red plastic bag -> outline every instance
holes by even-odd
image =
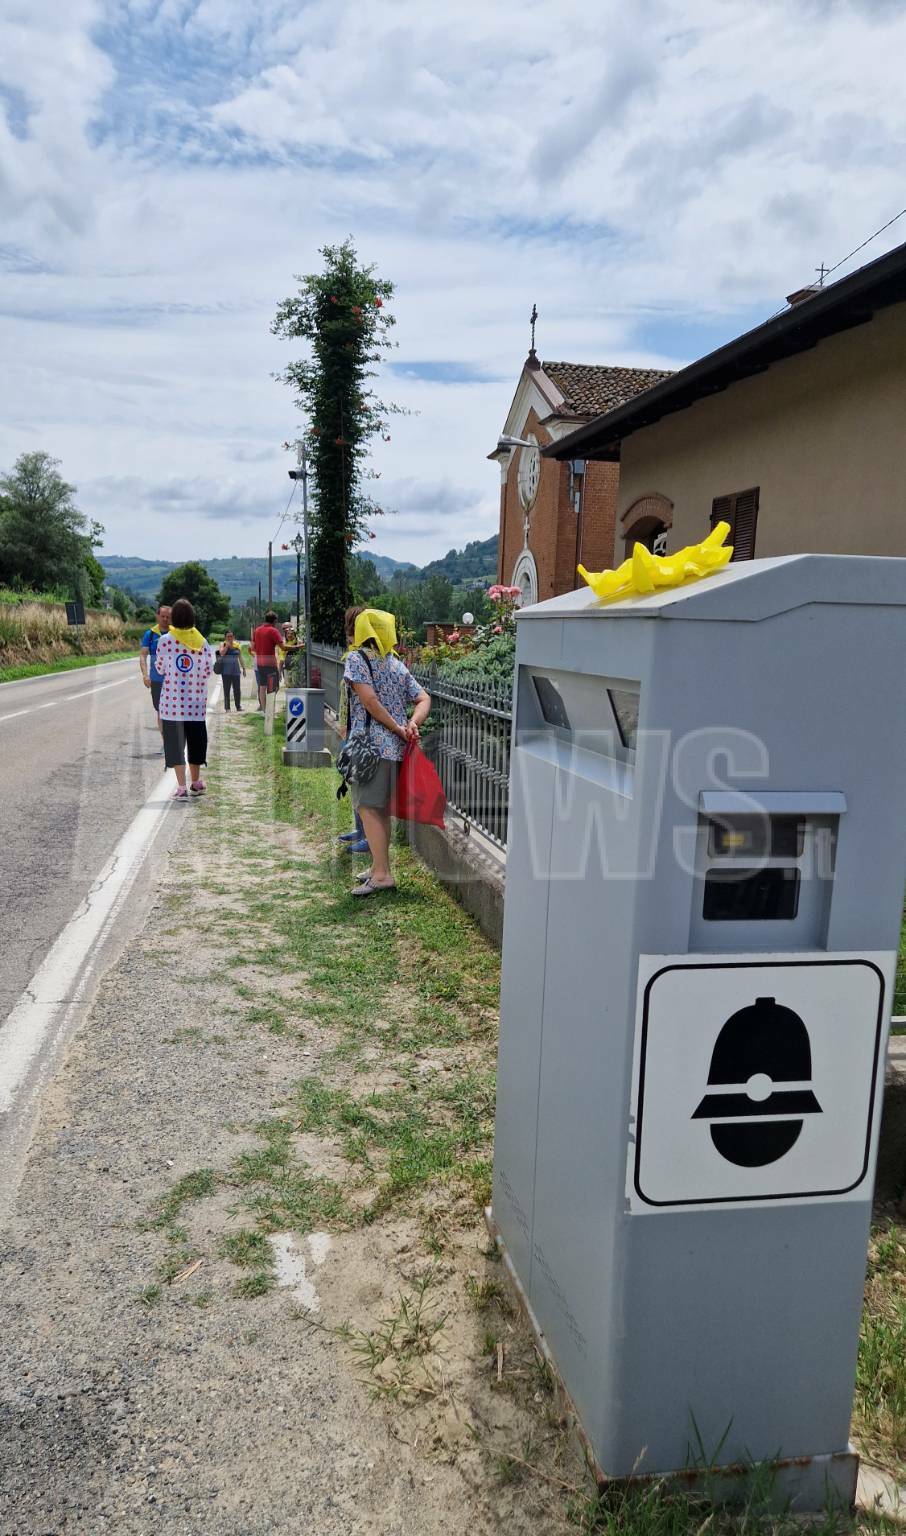
[[[391,814],[398,819],[433,825],[443,828],[446,797],[439,777],[434,767],[416,744],[407,748],[399,770],[394,798],[391,804]]]

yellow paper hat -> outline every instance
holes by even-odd
[[[385,657],[397,647],[395,619],[392,614],[381,610],[366,608],[356,617],[354,635],[354,644],[357,649],[370,640],[375,643],[381,657]]]

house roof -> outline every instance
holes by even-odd
[[[563,404],[555,414],[563,416],[592,418],[615,408],[672,375],[664,370],[644,369],[617,366],[543,361],[540,367],[563,396]]]
[[[547,456],[562,459],[580,458],[618,461],[622,440],[634,432],[756,373],[765,371],[772,364],[812,348],[823,339],[869,321],[877,311],[906,300],[906,243],[833,284],[820,288],[757,327],[621,403],[614,404],[590,422],[541,450]]]

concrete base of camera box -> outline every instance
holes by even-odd
[[[329,750],[326,747],[318,751],[296,750],[284,747],[283,754],[283,762],[285,766],[310,769],[315,768],[329,768],[333,766],[333,759]]]

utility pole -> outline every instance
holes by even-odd
[[[308,475],[306,451],[304,441],[297,444],[297,454],[298,468],[288,472],[290,478],[302,483],[303,519],[303,528],[302,533],[305,555],[304,578],[302,590],[303,600],[304,648],[304,687],[310,687],[310,651],[312,641],[310,619],[311,606],[310,579],[310,550],[308,520],[308,493],[307,489]],[[297,561],[299,557],[298,545],[293,542],[297,550]]]
[[[269,540],[268,547],[268,605],[271,609],[273,605],[273,567],[272,542]]]

